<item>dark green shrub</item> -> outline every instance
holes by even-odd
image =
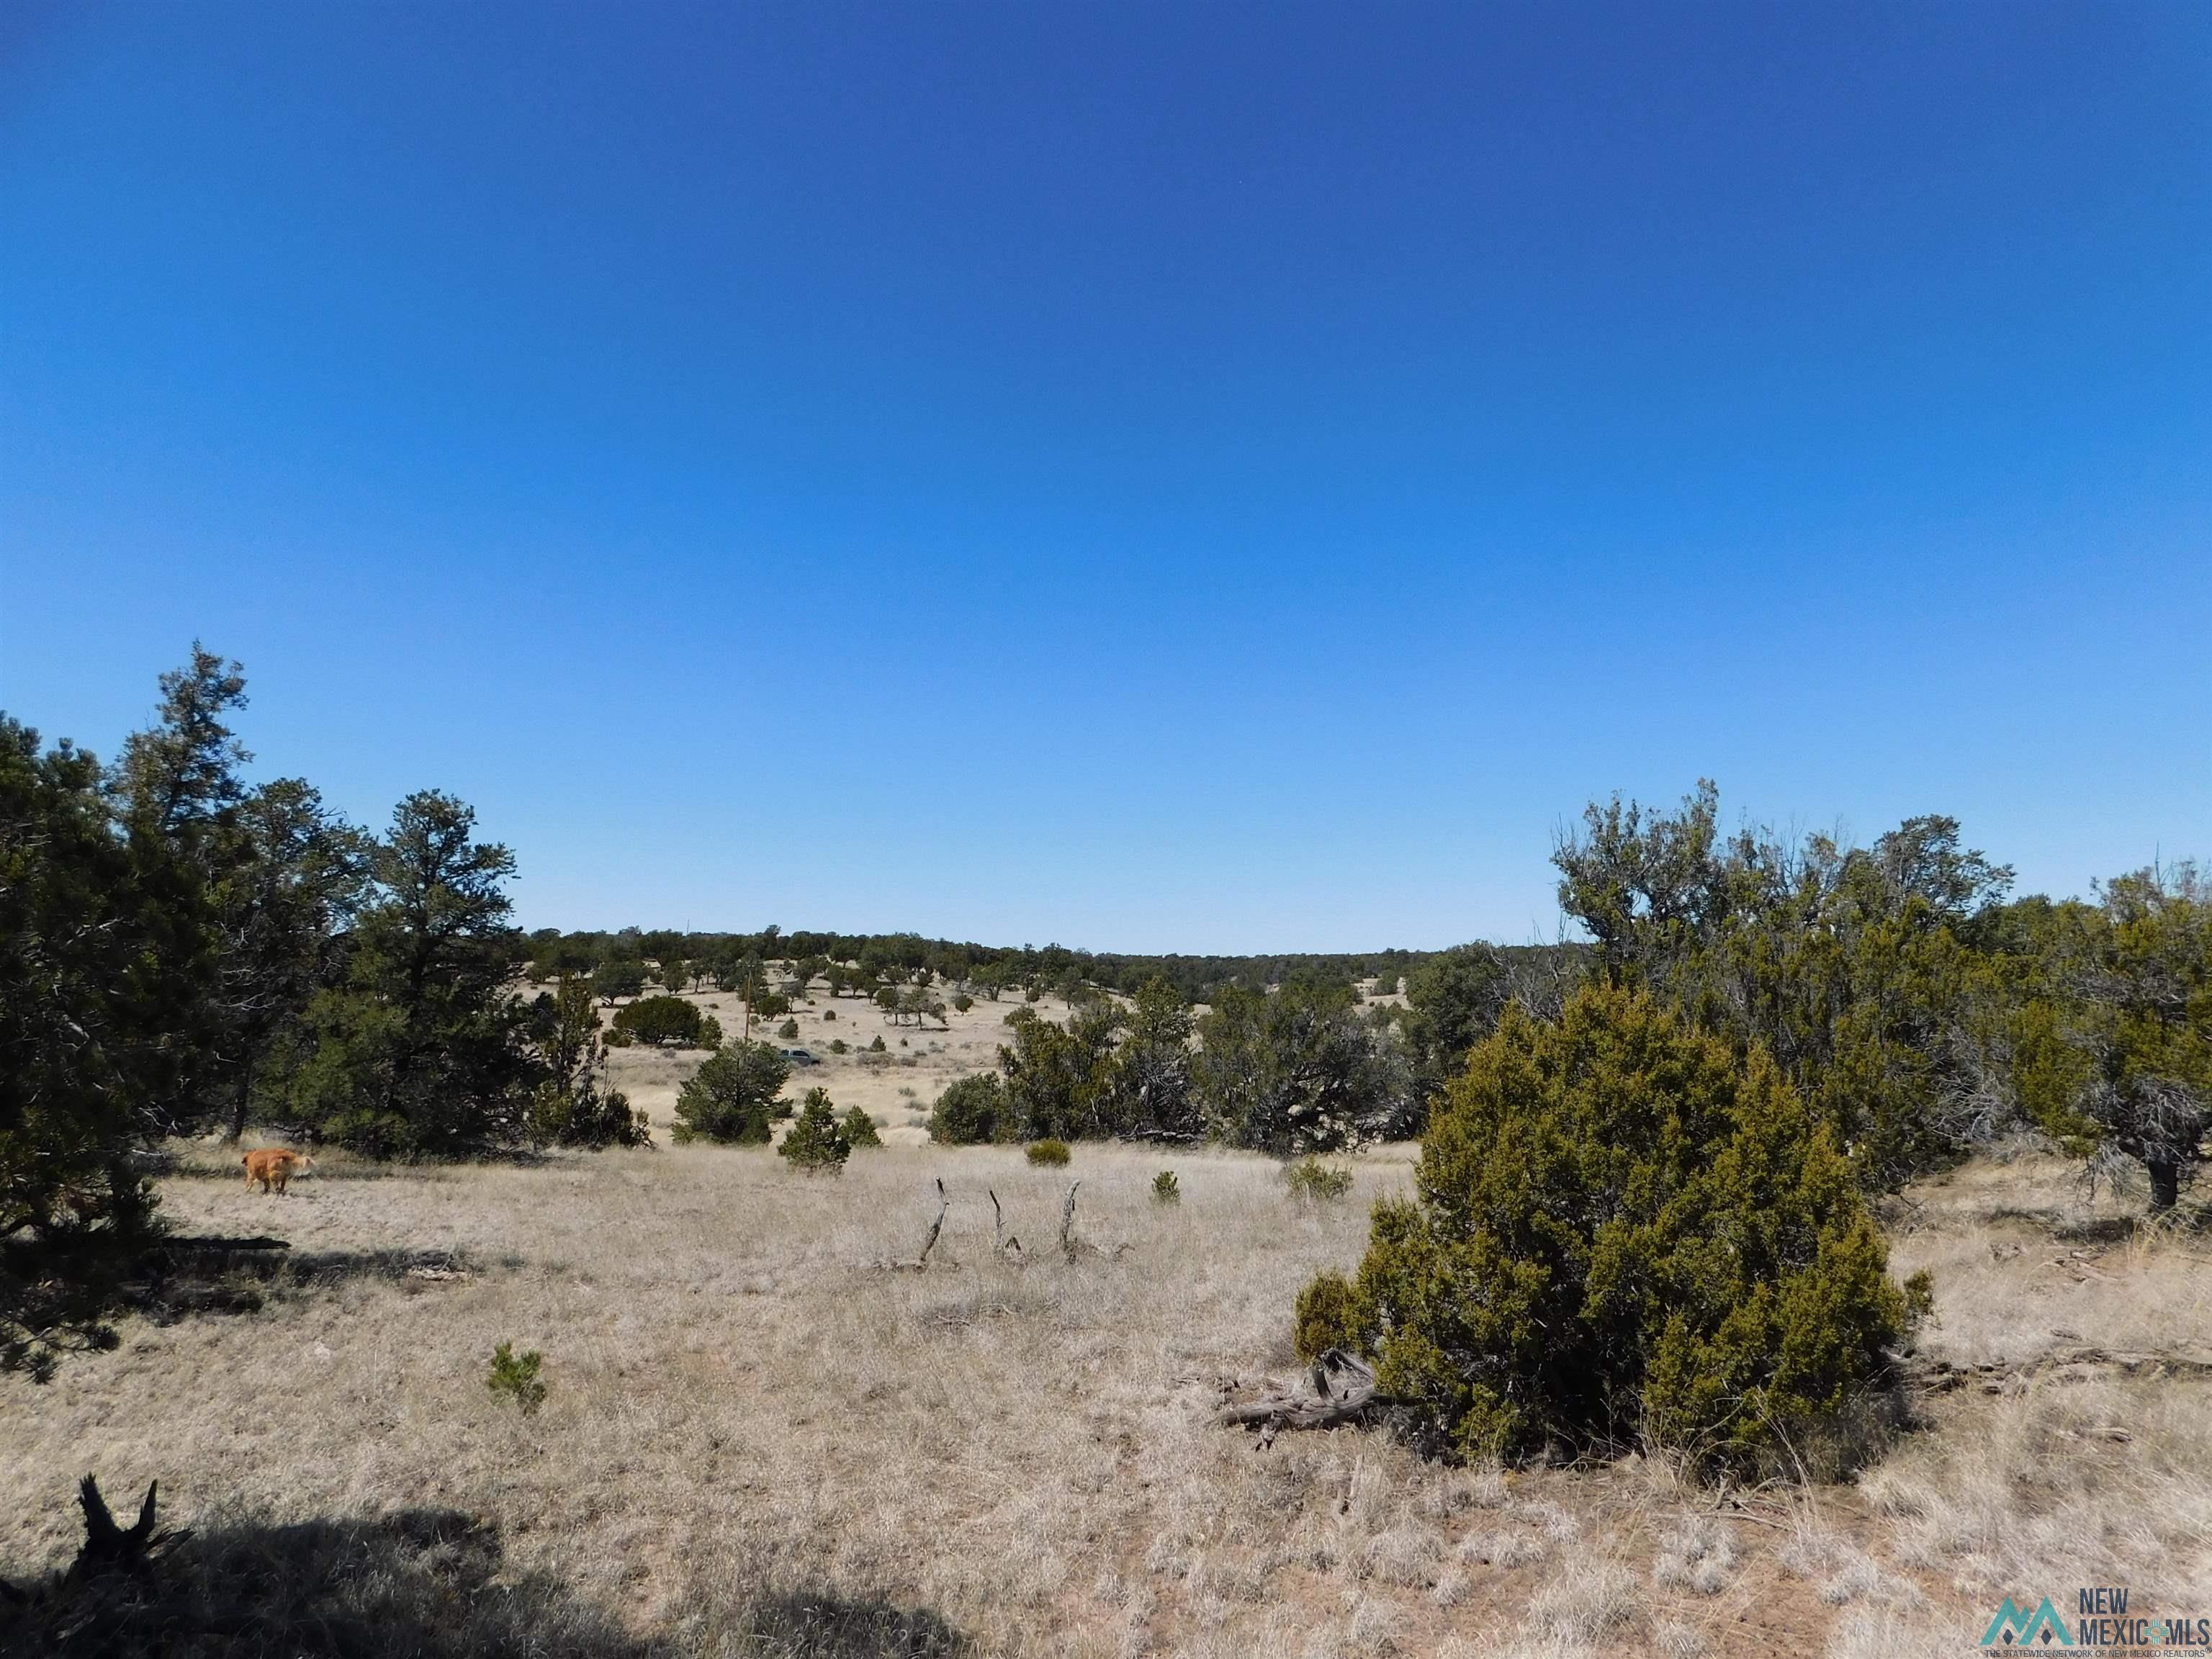
[[[536,1142],[599,1150],[611,1147],[650,1147],[653,1144],[649,1121],[643,1109],[634,1109],[623,1091],[600,1088],[593,1073],[584,1073],[574,1085],[565,1086],[550,1079],[540,1085],[533,1095],[526,1127]]]
[[[842,1038],[833,1038],[828,1046],[831,1053],[837,1054],[842,1054],[849,1051],[849,1045]]]
[[[504,1340],[496,1345],[487,1377],[487,1386],[495,1395],[510,1395],[525,1415],[534,1414],[546,1398],[547,1386],[539,1377],[543,1355],[538,1351],[527,1351],[519,1356],[514,1353],[511,1342]]]
[[[854,1105],[839,1121],[841,1129],[850,1148],[882,1147],[883,1142],[872,1118],[861,1108]]]
[[[836,1011],[833,1008],[823,1011],[821,1017],[825,1023],[833,1023],[837,1019]]]
[[[1065,1141],[1055,1139],[1045,1139],[1030,1144],[1024,1150],[1028,1163],[1036,1166],[1065,1166],[1071,1161],[1071,1149]]]
[[[841,1170],[853,1147],[839,1122],[827,1090],[818,1087],[809,1091],[797,1118],[777,1148],[781,1155],[795,1167],[807,1171]]]
[[[791,1000],[781,992],[763,989],[751,1000],[750,1006],[754,1018],[763,1020],[777,1018],[787,1014],[791,1008]]]
[[[694,1004],[683,997],[664,994],[642,998],[620,1009],[613,1018],[612,1029],[643,1043],[672,1043],[681,1046],[708,1046],[708,1027],[714,1027],[715,1040],[719,1040],[719,1027]]]
[[[676,1106],[673,1139],[681,1143],[701,1138],[731,1144],[767,1144],[774,1119],[788,1114],[790,1106],[776,1097],[790,1074],[790,1066],[774,1048],[765,1043],[739,1042],[716,1050],[682,1086]]]
[[[951,1006],[957,1011],[964,1013],[974,1008],[974,998],[963,992],[954,995],[951,1000]]]
[[[995,1072],[975,1073],[957,1079],[945,1087],[933,1104],[929,1127],[933,1140],[946,1144],[1009,1143],[1017,1138],[1015,1123],[1000,1077]]]
[[[1835,1423],[1883,1377],[1883,1352],[1905,1334],[1908,1299],[1886,1276],[1886,1249],[1829,1129],[1756,1047],[1744,1060],[1638,992],[1597,986],[1580,991],[1550,1026],[1511,1006],[1439,1103],[1425,1139],[1413,1200],[1384,1200],[1374,1210],[1370,1245],[1347,1300],[1340,1281],[1316,1280],[1298,1306],[1301,1344],[1349,1336],[1377,1358],[1380,1387],[1409,1402],[1409,1420],[1422,1444],[1462,1455],[1525,1455],[1553,1440],[1583,1448],[1651,1443],[1680,1450],[1703,1469],[1758,1466],[1777,1443]]]
[[[532,1034],[543,1073],[532,1097],[525,1127],[533,1142],[595,1148],[653,1145],[646,1114],[634,1109],[623,1092],[605,1088],[599,1017],[589,984],[573,976],[562,978],[555,992],[541,994],[531,1008]]]
[[[1327,1164],[1310,1155],[1283,1169],[1283,1178],[1293,1197],[1314,1202],[1340,1201],[1349,1194],[1353,1184],[1353,1173],[1348,1169]]]
[[[778,1028],[777,1036],[781,1040],[795,1040],[799,1035],[799,1028],[795,1019],[787,1019]]]
[[[1297,1352],[1302,1360],[1310,1361],[1329,1348],[1361,1349],[1364,1344],[1358,1295],[1352,1285],[1341,1274],[1332,1271],[1323,1273],[1302,1290],[1296,1304],[1294,1338]]]
[[[878,1034],[869,1046],[869,1052],[882,1053],[887,1052],[887,1047],[883,1039],[882,1036]]]
[[[1163,1170],[1155,1175],[1152,1186],[1152,1196],[1155,1203],[1164,1205],[1180,1203],[1182,1194],[1177,1176],[1173,1171]]]

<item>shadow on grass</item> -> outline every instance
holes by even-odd
[[[21,1369],[45,1382],[68,1352],[112,1350],[118,1341],[112,1322],[132,1313],[164,1326],[198,1314],[254,1314],[270,1300],[305,1295],[353,1279],[376,1279],[427,1291],[441,1282],[472,1279],[488,1271],[485,1266],[451,1251],[412,1249],[300,1251],[281,1238],[262,1236],[121,1235],[102,1227],[40,1237],[28,1232],[0,1240],[0,1371]],[[503,1272],[522,1267],[523,1259],[508,1254],[492,1265]]]
[[[456,1510],[416,1508],[380,1518],[270,1525],[234,1520],[169,1539],[135,1565],[88,1571],[83,1564],[0,1611],[0,1655],[76,1659],[473,1659],[477,1656],[574,1656],[574,1659],[669,1659],[716,1653],[763,1659],[968,1659],[973,1646],[936,1614],[811,1595],[760,1596],[738,1606],[694,1603],[674,1633],[639,1635],[547,1575],[504,1571],[499,1534],[492,1525]]]
[[[452,1251],[393,1249],[376,1250],[301,1250],[282,1239],[266,1237],[179,1236],[164,1237],[144,1252],[124,1291],[124,1305],[162,1324],[197,1313],[247,1313],[259,1310],[268,1297],[301,1292],[359,1278],[428,1283],[475,1277],[483,1269]]]

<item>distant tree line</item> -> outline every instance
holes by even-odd
[[[648,982],[665,984],[672,965],[684,990],[707,985],[723,992],[741,992],[753,984],[788,995],[823,980],[834,995],[873,998],[880,989],[937,983],[992,1000],[1036,994],[1075,1001],[1093,992],[1133,995],[1147,983],[1167,983],[1186,1004],[1210,1004],[1231,988],[1261,989],[1294,979],[1352,988],[1371,981],[1386,994],[1441,953],[1395,950],[1364,953],[1200,956],[1093,953],[1058,945],[1004,947],[923,938],[911,933],[851,935],[805,931],[788,933],[773,925],[757,933],[690,933],[631,927],[612,932],[537,931],[528,936],[526,974],[545,983],[566,975],[591,976],[613,998],[636,995]],[[1492,947],[1501,963],[1543,962],[1577,953],[1571,946]]]

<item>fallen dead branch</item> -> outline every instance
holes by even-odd
[[[1226,1407],[1215,1417],[1216,1425],[1259,1428],[1258,1449],[1268,1447],[1281,1430],[1328,1429],[1365,1421],[1370,1413],[1399,1403],[1394,1397],[1379,1393],[1372,1368],[1347,1351],[1334,1347],[1324,1352],[1315,1363],[1310,1376],[1313,1395],[1276,1395],[1255,1402]]]

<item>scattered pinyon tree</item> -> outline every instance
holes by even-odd
[[[796,1168],[810,1171],[841,1171],[854,1146],[836,1113],[827,1090],[818,1087],[810,1090],[795,1120],[778,1146],[779,1153]]]
[[[771,1139],[773,1121],[791,1113],[791,1105],[778,1097],[790,1074],[790,1066],[771,1044],[741,1041],[726,1044],[708,1058],[679,1090],[672,1138],[680,1143],[702,1139],[726,1144],[765,1145]]]

